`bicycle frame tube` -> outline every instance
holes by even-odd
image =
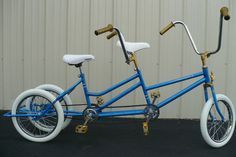
[[[55,104],[56,102],[61,100],[65,95],[70,94],[82,81],[83,83],[83,77],[80,76],[80,79],[77,81],[79,82],[77,82],[72,86],[58,96],[57,97],[52,103],[52,104],[48,106],[46,110],[39,115],[41,116],[38,116],[38,118],[44,115],[50,110],[51,106]]]
[[[66,90],[58,96],[57,97],[54,101],[53,103],[54,105],[56,101],[60,101],[64,96],[71,93],[82,81],[82,79],[79,79],[75,84]]]
[[[121,93],[109,100],[107,102],[100,106],[98,110],[100,111],[101,110],[107,107],[113,103],[117,101],[134,90],[140,86],[141,86],[141,82],[139,82],[133,85],[132,86]]]
[[[189,75],[183,77],[168,81],[157,84],[152,85],[147,87],[146,88],[147,91],[170,85],[185,81],[191,79],[202,76],[204,76],[204,77],[190,85],[182,90],[175,94],[170,97],[169,97],[158,104],[157,107],[160,108],[166,105],[172,101],[183,95],[200,85],[206,81],[205,76],[203,71],[201,72],[200,72]]]
[[[120,82],[105,90],[101,92],[89,92],[87,93],[89,97],[90,96],[101,96],[106,94],[114,90],[127,83],[135,79],[139,76],[137,72],[136,74],[135,74],[128,78]]]
[[[170,97],[166,99],[159,103],[157,107],[160,108],[166,105],[174,100],[179,97],[185,94],[193,89],[197,87],[205,82],[205,78],[201,78],[201,79],[188,86],[182,90]]]
[[[189,75],[176,79],[168,81],[153,85],[146,87],[147,90],[151,90],[162,87],[166,86],[180,82],[182,82],[186,80],[192,79],[200,76],[203,76],[203,72],[199,72],[194,74]]]
[[[137,73],[138,73],[142,88],[143,92],[143,94],[144,94],[147,105],[151,105],[151,102],[147,91],[148,91],[146,86],[145,83],[144,79],[143,79],[141,70],[137,69]]]

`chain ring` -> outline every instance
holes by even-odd
[[[144,115],[147,120],[149,120],[154,119],[159,117],[160,113],[160,112],[157,106],[153,105],[151,105],[147,106],[144,110]]]
[[[85,120],[88,120],[88,122],[92,122],[98,119],[98,114],[96,110],[97,109],[93,107],[90,107],[86,108],[83,112],[83,116]]]

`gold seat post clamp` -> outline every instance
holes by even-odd
[[[138,67],[138,65],[136,55],[135,53],[131,53],[130,61],[133,62],[134,62],[135,67],[134,71],[137,71]]]

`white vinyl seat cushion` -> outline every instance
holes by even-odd
[[[136,52],[143,49],[148,48],[151,46],[147,43],[141,42],[126,42],[125,40],[124,44],[127,51],[132,52]],[[121,44],[119,40],[117,43],[117,46],[121,47]]]
[[[151,46],[147,43],[143,42],[126,42],[124,38],[123,34],[121,34],[122,39],[124,43],[124,45],[127,51],[130,52],[136,52],[143,49],[149,48]],[[117,42],[117,46],[122,47],[119,39]]]
[[[92,55],[86,55],[88,54],[84,55],[75,55],[67,54],[69,55],[64,55],[63,57],[63,61],[68,64],[71,65],[76,65],[84,62],[85,61],[90,61],[96,58]]]

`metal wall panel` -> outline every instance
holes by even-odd
[[[201,22],[206,20],[206,1],[204,0],[197,1],[193,0],[185,0],[184,3],[184,12],[183,19],[184,21],[188,26],[190,30],[196,45],[197,45],[198,51],[203,52],[205,49],[205,33],[206,27],[205,23]],[[181,102],[181,118],[185,118],[190,117],[195,118],[199,118],[201,113],[202,105],[204,104],[203,91],[202,85],[190,93],[182,97]],[[201,63],[200,56],[197,55],[193,49],[193,48],[187,35],[183,28],[180,29],[183,29],[183,50],[182,71],[182,75],[190,74],[194,72],[198,72],[201,71]],[[196,80],[184,82],[182,85],[182,88],[187,86],[191,83],[192,83],[197,80],[195,79]],[[201,12],[199,12],[199,8],[201,8]],[[190,110],[195,112],[189,112]],[[183,26],[179,26],[177,27],[181,27]]]
[[[215,49],[218,37],[219,9],[223,6],[229,6],[232,17],[236,16],[234,9],[236,6],[233,0],[228,1],[212,0],[207,1],[201,0],[197,1],[193,0],[178,0],[174,1],[170,0],[103,0],[99,1],[93,0],[53,0],[49,1],[43,0],[0,0],[0,109],[10,109],[13,101],[19,93],[26,89],[32,88],[43,83],[51,83],[56,84],[64,88],[68,87],[77,80],[78,70],[72,66],[65,65],[62,60],[62,56],[67,53],[74,54],[93,54],[97,60],[83,64],[83,70],[86,75],[89,88],[94,91],[100,91],[108,87],[133,74],[133,66],[125,64],[124,56],[120,48],[116,46],[117,37],[110,40],[106,39],[106,35],[94,36],[94,30],[111,23],[122,31],[127,41],[150,42],[151,48],[136,53],[140,67],[143,71],[144,79],[148,85],[172,79],[201,70],[201,65],[200,58],[195,54],[183,29],[179,26],[177,26],[161,37],[158,31],[172,20],[182,20],[186,22],[200,51]],[[236,21],[232,18],[229,22],[224,22],[222,49],[219,54],[212,56],[209,60],[209,68],[216,74],[216,88],[218,93],[227,93],[233,101],[236,101],[234,97],[235,89],[235,75],[234,71],[236,55],[232,52],[235,50],[234,38],[235,26]],[[202,87],[199,87],[191,93],[173,102],[162,110],[161,117],[166,118],[199,118],[202,106],[204,105]],[[141,90],[137,90],[116,103],[116,105],[127,104],[141,104],[145,103]],[[161,100],[183,88],[193,81],[186,82],[160,89],[161,95]],[[79,88],[71,95],[74,103],[85,103],[82,90],[83,89]],[[105,96],[105,100],[114,96],[135,83],[135,81]]]
[[[45,65],[45,82],[50,83],[57,84],[61,86],[63,88],[65,88],[66,82],[66,68],[62,61],[62,56],[66,53],[67,37],[67,1],[63,0],[53,0],[49,1],[45,1],[46,3],[46,9],[45,7],[46,12],[45,23],[46,21],[45,28],[45,60],[46,58]]]
[[[177,28],[170,31],[164,35],[160,37],[160,57],[159,80],[160,82],[168,80],[175,78],[180,77],[182,73],[182,49],[183,51],[182,44],[183,46],[182,39],[182,29],[177,27],[175,27]],[[167,25],[172,20],[182,20],[183,18],[183,1],[181,0],[172,1],[170,0],[164,0],[160,1],[160,24],[161,28]],[[180,116],[180,102],[181,104],[180,98],[169,105],[163,108],[161,116],[166,118],[169,117],[175,117],[179,118]],[[181,84],[177,84],[169,87],[160,88],[161,95],[161,100],[162,100],[171,94],[173,94],[177,92],[177,91],[181,89]]]
[[[145,1],[141,0],[137,0],[137,9],[136,40],[138,42],[147,42],[152,46],[148,49],[142,50],[144,51],[137,52],[137,55],[138,63],[142,71],[144,79],[145,80],[147,85],[149,85],[154,84],[158,82],[159,74],[159,67],[160,61],[159,57],[160,53],[159,44],[159,33],[158,33],[160,28],[159,19],[160,16],[159,11],[160,10],[156,7],[160,5],[160,1],[150,0]],[[145,104],[146,102],[143,96],[143,92],[141,89],[136,91],[135,98],[135,104]]]
[[[94,35],[94,30],[103,27],[108,24],[113,23],[113,1],[107,0],[95,1],[97,0],[92,0],[91,3],[90,27],[89,31],[90,39],[90,46],[89,51],[91,51],[87,53],[90,53],[94,55],[96,60],[89,63],[89,70],[88,81],[90,89],[90,90],[95,91],[101,91],[107,88],[112,85],[112,40],[107,40],[106,37],[107,33],[97,36]],[[111,93],[105,95],[105,99],[111,98]]]
[[[24,33],[23,37],[24,41],[24,71],[23,69],[24,75],[24,89],[29,89],[37,86],[44,83],[45,81],[45,30],[45,1],[31,0],[25,0],[24,11]]]
[[[134,0],[128,0],[130,1],[124,0],[120,0],[118,1],[114,1],[114,26],[118,27],[122,32],[124,36],[124,38],[128,41],[135,41],[136,35],[136,1]],[[117,38],[116,36],[116,41],[115,39],[113,45],[113,49],[112,64],[113,62],[112,69],[112,82],[113,84],[117,83],[126,78],[134,73],[133,71],[133,67],[129,66],[125,63],[125,60],[121,48],[116,46]],[[135,93],[133,92],[126,96],[122,99],[117,102],[116,105],[129,104],[134,104],[135,102]],[[132,82],[127,85],[122,86],[122,88],[118,89],[114,92],[113,91],[113,96],[123,91],[133,84],[135,84]]]
[[[13,102],[17,95],[21,93],[23,89],[24,78],[23,73],[23,66],[24,60],[23,56],[24,48],[23,38],[24,28],[24,1],[22,0],[14,1],[4,0],[3,3],[3,30],[4,28],[3,35],[3,58],[4,56],[3,63],[3,78],[4,82],[3,86],[4,94],[4,103],[3,109],[6,109],[11,107]]]
[[[68,14],[67,19],[68,23],[67,28],[67,49],[64,53],[73,54],[85,54],[90,53],[89,47],[90,43],[90,36],[89,38],[90,30],[90,1],[84,0],[72,0],[68,1]],[[78,69],[73,66],[69,66],[65,64],[66,65],[63,65],[67,67],[67,71],[66,75],[67,79],[67,87],[68,87],[75,83],[78,79],[78,77],[77,77],[79,73]],[[84,100],[83,92],[81,87],[78,87],[71,95],[72,99],[74,103],[85,103],[85,98]],[[88,72],[88,67],[90,63],[86,63],[84,64],[83,65],[83,71],[87,76]],[[60,62],[62,63],[62,61],[60,58]]]
[[[214,73],[216,77],[215,82],[216,90],[220,93],[225,93],[226,81],[226,71],[227,65],[226,67],[227,57],[227,46],[228,38],[227,40],[228,32],[228,23],[230,22],[224,21],[223,31],[222,40],[222,46],[220,52],[213,56],[209,59],[209,66]],[[205,40],[206,46],[206,50],[211,50],[209,51],[216,50],[216,49],[218,42],[219,19],[219,15],[220,15],[219,11],[222,6],[229,6],[228,1],[219,1],[209,0],[211,1],[207,1],[207,6],[206,33],[206,42]]]
[[[228,31],[228,43],[225,44],[228,48],[227,65],[226,76],[227,77],[226,84],[226,93],[227,95],[236,106],[236,99],[235,95],[236,89],[236,75],[235,71],[236,63],[235,61],[236,57],[235,49],[236,50],[235,38],[236,30],[236,18],[234,18],[232,17],[236,17],[236,9],[235,11],[236,5],[236,1],[232,0],[231,0],[229,9],[231,10],[231,14],[230,12],[232,18],[230,19],[231,20],[228,26],[229,26]]]
[[[0,0],[0,109],[2,109],[3,108],[4,98],[3,81],[3,0]]]

